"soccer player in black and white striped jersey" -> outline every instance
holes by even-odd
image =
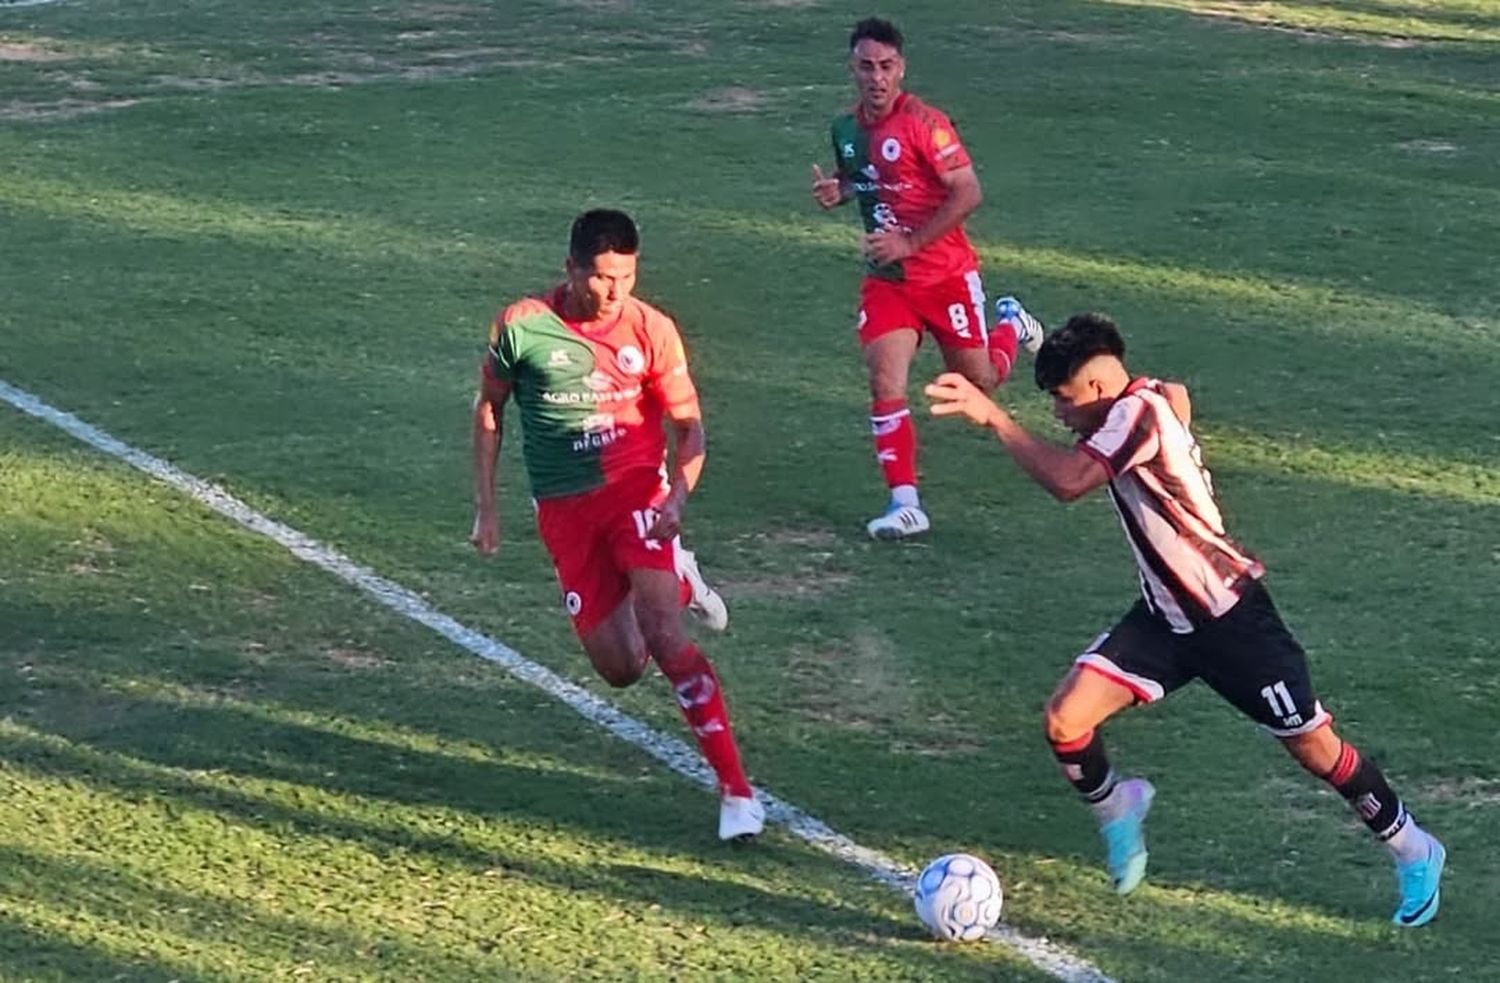
[[[947,372],[926,388],[934,416],[961,415],[993,431],[1018,465],[1055,497],[1067,501],[1106,487],[1137,561],[1142,597],[1122,619],[1090,645],[1059,684],[1045,711],[1046,735],[1065,774],[1098,817],[1116,890],[1127,894],[1143,880],[1147,862],[1143,825],[1155,791],[1145,779],[1118,780],[1097,729],[1112,715],[1136,703],[1152,703],[1197,677],[1277,737],[1296,760],[1339,792],[1395,859],[1401,899],[1392,919],[1397,925],[1421,926],[1437,914],[1445,850],[1440,842],[1418,826],[1375,764],[1334,733],[1331,717],[1314,695],[1305,655],[1260,582],[1265,568],[1228,536],[1190,424],[1191,406],[1184,386],[1129,374],[1124,363],[1124,342],[1114,322],[1101,314],[1080,314],[1046,339],[1035,359],[1036,382],[1053,397],[1055,416],[1081,438],[1073,448],[1037,439],[961,375]]]

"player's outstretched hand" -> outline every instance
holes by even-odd
[[[840,204],[842,200],[842,190],[837,176],[829,177],[825,176],[818,164],[812,164],[812,194],[816,202],[824,209],[830,209]]]
[[[963,415],[977,425],[989,426],[999,409],[987,395],[962,374],[949,371],[938,376],[936,380],[925,387],[924,391],[931,402],[930,412],[935,416]]]
[[[493,510],[477,509],[470,540],[481,555],[492,555],[497,551],[500,543],[500,530],[498,516]]]

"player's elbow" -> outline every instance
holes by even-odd
[[[1092,490],[1092,486],[1084,483],[1065,480],[1048,484],[1048,490],[1057,501],[1066,503],[1074,501],[1082,497]]]

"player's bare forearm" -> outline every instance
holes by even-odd
[[[670,475],[671,494],[680,501],[685,501],[688,494],[696,488],[706,461],[706,435],[701,419],[697,415],[671,420],[671,428],[674,438],[673,465]]]
[[[476,508],[493,508],[495,497],[495,477],[499,452],[502,440],[501,409],[482,392],[476,396],[474,406],[472,436],[474,491],[474,503]]]
[[[1097,461],[1075,448],[1066,447],[1034,437],[1001,408],[997,407],[988,425],[1018,465],[1050,494],[1062,501],[1072,501],[1102,485],[1109,477]]]
[[[1022,469],[1054,496],[1065,501],[1070,501],[1105,483],[1109,475],[1100,463],[1082,451],[1034,438],[985,393],[960,373],[949,372],[942,374],[923,390],[932,402],[933,416],[963,416],[973,423],[991,430]]]
[[[498,550],[500,535],[498,515],[495,506],[495,489],[498,457],[502,438],[502,402],[496,402],[482,389],[474,403],[472,434],[472,457],[475,516],[470,541],[482,554],[489,555]]]

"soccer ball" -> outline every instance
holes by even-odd
[[[998,922],[1003,902],[1003,891],[997,875],[985,862],[969,854],[957,853],[942,856],[928,864],[918,879],[914,897],[915,911],[922,922],[937,939],[948,941],[976,941]]]

